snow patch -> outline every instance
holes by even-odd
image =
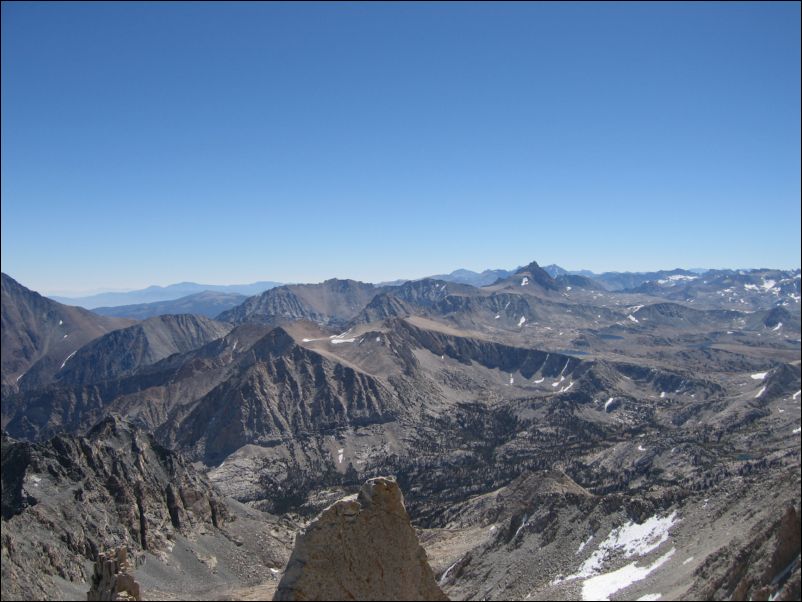
[[[631,314],[627,315],[628,319],[635,323],[639,323],[639,320],[636,318]]]
[[[526,319],[524,316],[522,316],[519,321],[518,326],[521,327],[525,323]]]
[[[660,593],[655,593],[653,594],[647,594],[642,596],[637,599],[638,602],[642,601],[645,602],[651,601],[655,601],[659,600],[662,596],[662,594]]]
[[[689,281],[694,280],[699,278],[699,276],[691,276],[680,274],[670,275],[663,279],[658,279],[657,282],[659,284],[669,284],[673,286],[682,281]]]
[[[344,448],[341,448],[337,450],[338,456],[338,463],[342,463],[344,455]]]
[[[615,399],[614,397],[610,397],[605,403],[604,408],[605,412],[614,401]]]
[[[580,545],[575,554],[575,555],[579,555],[582,551],[590,542],[593,538],[593,535],[590,535],[588,539],[580,544]]]
[[[330,342],[332,344],[353,343],[356,339],[355,338],[343,339],[335,338],[337,339],[331,339]]]
[[[523,521],[516,531],[514,537],[513,535],[513,540],[517,537],[521,530],[527,525],[528,517],[527,515],[524,515]]]
[[[533,381],[535,384],[539,384],[543,382],[544,382],[545,378],[543,377],[540,378],[540,379]]]
[[[438,581],[438,585],[443,586],[445,583],[447,576],[452,569],[462,560],[462,556],[460,558],[447,568],[441,576],[439,580]]]
[[[665,517],[652,516],[641,524],[634,523],[630,521],[618,528],[612,530],[608,536],[593,554],[580,568],[577,577],[587,577],[598,572],[607,558],[614,552],[620,550],[625,557],[642,556],[656,549],[663,543],[667,541],[669,529],[676,523],[676,511]]]
[[[669,530],[678,521],[676,511],[667,516],[661,517],[656,515],[649,518],[641,524],[630,521],[619,527],[612,530],[607,537],[580,567],[577,573],[564,578],[558,578],[550,583],[554,586],[571,579],[587,579],[583,585],[583,600],[601,600],[632,583],[643,578],[664,563],[676,551],[673,549],[647,567],[637,567],[634,562],[627,566],[610,573],[599,575],[608,559],[617,557],[630,558],[636,556],[643,556],[655,550],[668,540]]]
[[[760,390],[755,396],[755,398],[759,398],[760,397],[764,394],[766,390],[766,386],[765,386],[760,389]]]
[[[774,331],[778,331],[782,326],[782,323],[780,321],[775,327],[770,330]]]
[[[527,285],[529,281],[528,278],[529,277],[523,277],[522,281],[521,282],[521,286],[523,286]]]
[[[76,352],[77,354],[77,350],[69,354],[60,367],[60,369],[63,369],[69,359],[75,355]]]
[[[584,601],[608,601],[610,596],[616,592],[627,587],[632,584],[645,578],[651,573],[667,562],[675,552],[675,547],[646,567],[639,567],[633,562],[617,570],[590,578],[583,583],[582,590],[582,596]]]
[[[756,373],[751,375],[751,378],[755,380],[763,380],[767,376],[768,372],[764,372],[760,373]]]

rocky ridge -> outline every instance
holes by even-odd
[[[3,598],[50,599],[57,589],[52,580],[59,578],[85,583],[90,577],[85,560],[97,560],[101,550],[122,545],[140,556],[145,551],[158,555],[168,553],[177,535],[186,536],[221,528],[229,514],[222,499],[205,478],[175,454],[158,445],[149,435],[114,415],[103,420],[84,437],[58,436],[43,444],[12,441],[4,436],[2,447],[2,552]]]

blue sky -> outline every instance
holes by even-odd
[[[135,287],[188,280],[225,284],[259,280],[316,281],[335,276],[374,281],[444,272],[459,268],[514,267],[534,259],[574,269],[639,270],[679,267],[799,267],[800,261],[800,7],[799,3],[491,4],[19,3],[2,4],[2,270],[42,292]]]

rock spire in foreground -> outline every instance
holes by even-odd
[[[107,553],[100,553],[94,567],[94,572],[91,582],[91,586],[87,596],[87,601],[96,601],[141,600],[140,586],[129,573],[130,567],[127,558],[127,549],[123,547]]]
[[[400,488],[393,477],[377,477],[367,481],[358,494],[346,497],[327,508],[303,531],[296,536],[295,546],[273,600],[449,600],[436,583],[425,552],[418,540],[405,508]]]

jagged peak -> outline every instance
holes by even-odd
[[[530,273],[535,272],[542,269],[537,262],[538,261],[533,260],[528,264],[519,268],[516,272],[516,274]]]

